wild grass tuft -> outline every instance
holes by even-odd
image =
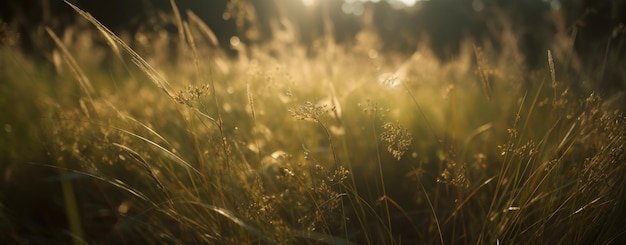
[[[238,44],[236,57],[226,55],[209,27],[189,10],[185,18],[171,0],[176,33],[144,31],[129,37],[113,33],[89,14],[68,3],[94,27],[57,33],[48,27],[46,39],[55,45],[47,62],[35,61],[12,48],[0,47],[1,64],[0,107],[6,116],[1,119],[1,165],[0,230],[12,244],[44,241],[85,243],[332,244],[608,244],[626,241],[625,208],[626,116],[594,91],[579,90],[573,79],[580,72],[570,60],[561,59],[563,48],[548,50],[545,67],[534,71],[518,65],[520,52],[513,46],[498,51],[493,44],[464,42],[458,58],[442,63],[423,45],[410,55],[381,51],[378,39],[364,34],[356,47],[335,43],[328,32],[314,49],[280,39],[256,44]],[[230,1],[224,17],[235,20],[241,36],[253,41],[258,35],[253,9],[244,1]],[[90,37],[94,43],[106,43],[108,47],[75,44],[75,36]],[[98,60],[87,60],[85,53],[102,54]],[[508,29],[502,40],[514,38],[515,32]],[[2,42],[10,43],[11,37],[2,36]],[[30,194],[40,188],[41,195]]]

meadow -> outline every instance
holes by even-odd
[[[286,33],[281,38],[253,45],[231,38],[232,54],[220,47],[213,31],[189,10],[184,20],[177,11],[170,18],[178,32],[146,31],[131,35],[115,34],[87,13],[71,5],[86,20],[60,33],[48,28],[40,30],[51,49],[44,60],[35,59],[16,48],[10,28],[3,28],[3,44],[0,49],[0,107],[3,114],[0,144],[0,241],[4,244],[56,243],[141,244],[618,244],[626,241],[626,151],[626,127],[623,100],[602,97],[593,87],[578,83],[584,76],[576,66],[577,57],[569,42],[575,38],[565,31],[549,50],[540,51],[546,62],[540,69],[527,68],[523,54],[513,46],[498,48],[487,42],[464,41],[457,58],[444,62],[435,58],[426,43],[411,53],[377,51],[379,39],[366,25],[352,44],[339,44],[328,35],[315,42],[315,48],[301,45]],[[502,43],[512,43],[514,30],[504,30]],[[619,69],[621,64],[608,62],[603,69]]]

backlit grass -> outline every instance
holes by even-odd
[[[132,37],[116,36],[82,10],[76,9],[92,26],[73,27],[61,34],[47,28],[47,41],[54,45],[44,62],[33,59],[7,44],[0,49],[2,127],[2,195],[0,199],[0,229],[9,243],[38,242],[110,243],[313,244],[608,244],[624,241],[625,163],[626,126],[622,112],[592,91],[571,91],[576,70],[561,71],[568,63],[545,49],[545,69],[527,70],[514,47],[498,52],[487,44],[465,43],[458,58],[445,64],[436,60],[425,46],[410,54],[388,53],[360,45],[341,45],[324,38],[317,49],[275,40],[261,45],[232,44],[239,54],[232,58],[219,48],[210,29],[191,13],[188,21],[175,17],[180,32],[173,34],[141,32]]]

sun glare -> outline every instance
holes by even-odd
[[[418,0],[400,0],[402,3],[409,7],[415,5]]]
[[[357,6],[362,6],[362,4],[368,2],[377,3],[383,0],[343,0],[342,10],[349,14],[355,14],[354,11],[350,10],[346,11],[346,8],[354,8]],[[385,0],[386,1],[396,8],[410,7],[414,6],[417,2],[423,0]],[[301,0],[304,6],[308,7],[314,5],[317,0]],[[358,9],[357,8],[356,15],[358,15]]]
[[[302,2],[305,6],[309,7],[307,6],[312,6],[315,2],[315,0],[302,0]]]

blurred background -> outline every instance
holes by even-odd
[[[494,44],[495,48],[513,45],[524,53],[524,61],[530,68],[546,67],[545,53],[557,40],[557,34],[570,36],[572,40],[567,40],[581,59],[578,66],[591,72],[608,62],[619,65],[626,55],[624,47],[624,25],[626,21],[626,0],[517,0],[346,0],[177,0],[177,4],[183,19],[187,19],[186,10],[191,10],[205,22],[215,33],[221,45],[228,49],[230,38],[235,37],[247,44],[256,44],[281,38],[288,42],[294,42],[312,47],[314,42],[325,36],[331,36],[337,44],[356,45],[362,36],[369,33],[377,38],[376,48],[380,51],[389,51],[410,53],[417,49],[420,44],[429,46],[438,59],[444,61],[453,59],[458,55],[462,41],[469,40],[478,44],[488,42]],[[46,48],[41,39],[48,39],[42,26],[49,26],[58,32],[80,20],[75,12],[61,0],[0,0],[0,20],[19,31],[19,42],[22,48],[33,55]],[[175,33],[176,27],[173,19],[169,25],[162,25],[173,12],[170,1],[166,0],[101,1],[85,0],[69,0],[73,4],[90,13],[116,33],[135,33],[158,28]],[[612,69],[595,78],[607,91],[625,88],[623,71]],[[514,41],[503,39],[504,32],[511,32]]]

